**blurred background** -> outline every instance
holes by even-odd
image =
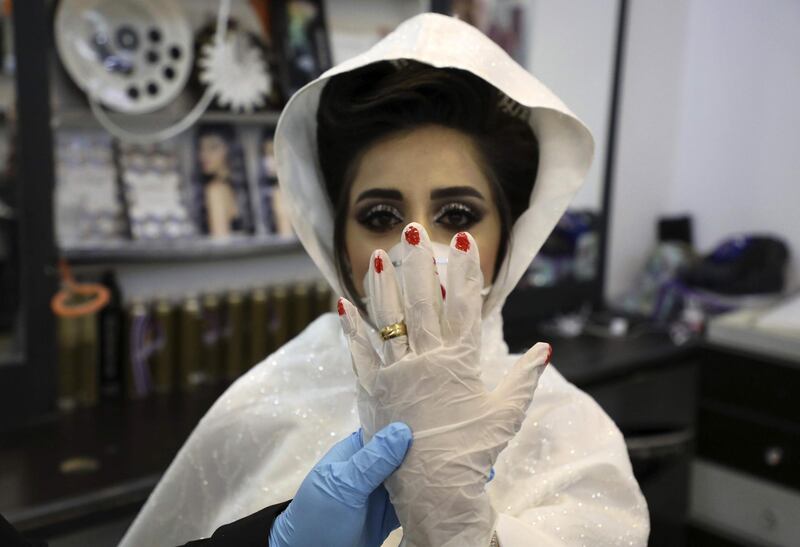
[[[555,346],[555,365],[567,379],[593,396],[620,426],[652,515],[652,546],[800,546],[800,407],[795,400],[800,390],[800,60],[800,3],[795,0],[22,0],[4,0],[0,17],[0,513],[23,532],[56,546],[115,545],[198,420],[229,384],[332,307],[335,297],[293,234],[277,183],[272,137],[281,109],[293,92],[331,66],[367,49],[406,18],[429,10],[456,16],[480,28],[556,93],[591,129],[598,146],[586,184],[503,309],[507,343],[516,352],[544,339]]]

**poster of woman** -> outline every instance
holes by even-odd
[[[239,234],[251,234],[253,230],[253,218],[245,168],[244,155],[239,138],[233,126],[222,124],[199,125],[196,140],[195,199],[198,222],[202,233],[215,238],[224,238]]]
[[[258,188],[264,225],[267,233],[274,234],[285,237],[291,237],[294,233],[291,224],[278,184],[277,173],[277,167],[274,152],[274,128],[267,128],[262,133],[259,147]]]

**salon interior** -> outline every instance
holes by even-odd
[[[0,514],[21,534],[57,547],[117,545],[184,443],[214,402],[241,377],[337,306],[337,294],[299,240],[279,178],[274,132],[290,96],[328,69],[366,51],[404,21],[426,11],[444,14],[476,27],[555,93],[592,132],[595,154],[583,184],[502,307],[504,338],[512,353],[523,353],[539,340],[551,344],[553,366],[566,380],[593,398],[618,427],[650,516],[649,546],[800,546],[800,105],[800,1],[777,0],[4,0],[0,22]]]

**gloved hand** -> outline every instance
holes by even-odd
[[[411,443],[412,437],[410,429],[404,423],[391,423],[376,433],[365,446],[360,431],[334,445],[305,478],[292,502],[273,524],[269,537],[269,547],[316,547],[324,545],[328,547],[378,547],[399,524],[396,514],[390,502],[383,483],[401,463]]]
[[[386,253],[380,249],[372,255],[372,276],[367,285],[370,316],[379,328],[405,318],[408,335],[385,341],[383,361],[368,339],[368,328],[355,307],[345,299],[340,300],[340,318],[350,346],[354,367],[358,378],[359,412],[366,439],[386,424],[401,419],[414,431],[414,443],[401,467],[385,483],[404,532],[403,545],[410,547],[488,546],[497,518],[484,487],[491,469],[501,451],[520,429],[540,375],[550,358],[550,344],[538,343],[515,363],[502,383],[490,393],[480,378],[481,292],[483,281],[477,247],[472,236],[459,232],[450,243],[445,295],[440,286],[432,257],[430,243],[423,227],[413,223],[404,230],[406,252],[400,272],[396,272]]]

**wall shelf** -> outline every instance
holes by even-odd
[[[248,114],[223,111],[208,111],[200,117],[200,123],[219,123],[261,126],[276,126],[281,111],[261,111]],[[130,115],[109,112],[109,118],[116,123],[128,128],[137,129],[147,129],[151,131],[155,127],[166,127],[177,121],[181,116],[174,113],[157,113]],[[51,120],[51,126],[55,129],[100,129],[101,125],[88,108],[73,108],[55,112]]]
[[[101,244],[67,246],[60,248],[60,254],[72,264],[79,265],[163,262],[184,262],[218,260],[287,253],[298,251],[302,248],[298,240],[293,237],[287,237],[262,235],[228,240],[214,240],[206,238],[171,240],[161,242],[155,241],[125,241]]]

